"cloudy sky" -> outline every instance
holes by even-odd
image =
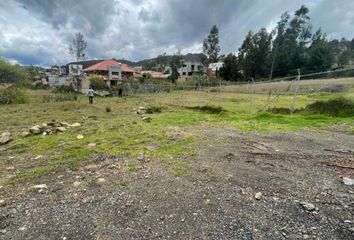
[[[314,28],[321,27],[331,39],[345,37],[350,39],[354,37],[354,0],[273,0],[269,1],[259,0],[111,0],[0,0],[0,57],[15,63],[49,66],[53,64],[63,64],[74,59],[68,54],[68,46],[75,32],[83,32],[88,44],[87,54],[91,59],[110,58],[122,58],[136,61],[152,57],[165,52],[173,53],[179,50],[183,53],[203,51],[201,43],[213,24],[217,24],[220,31],[220,44],[223,53],[236,52],[249,30],[257,31],[260,27],[273,28],[282,12],[286,11],[293,12],[303,4],[307,5],[310,9],[310,14]]]

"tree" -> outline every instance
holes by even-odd
[[[84,41],[84,36],[81,32],[77,32],[79,33],[76,33],[74,38],[73,38],[72,42],[69,47],[69,53],[75,57],[77,61],[86,59],[86,55],[85,50],[86,52],[87,44],[85,40]]]
[[[219,76],[228,81],[235,81],[240,79],[241,77],[237,56],[236,56],[233,54],[228,54],[224,59],[224,63],[222,67],[219,70]]]
[[[203,51],[208,57],[208,61],[209,63],[218,61],[218,56],[220,51],[219,40],[219,31],[216,25],[213,25],[211,29],[208,36],[204,39],[203,44]]]
[[[94,90],[106,90],[107,88],[107,86],[105,82],[103,77],[99,75],[92,75],[89,77],[90,85]]]
[[[171,73],[170,77],[169,77],[172,82],[175,83],[179,76],[178,70],[182,65],[183,58],[179,52],[178,52],[172,56],[170,61],[170,65],[172,73]]]
[[[250,31],[247,36],[239,50],[238,60],[242,70],[245,78],[267,77],[271,60],[271,54],[272,34],[268,33],[265,28],[261,28],[258,33],[254,34]]]
[[[163,72],[165,71],[166,65],[168,65],[168,59],[169,61],[168,57],[169,58],[165,52],[164,54],[162,54],[158,55],[156,59],[157,69],[158,71]]]
[[[12,65],[6,61],[2,60],[0,60],[0,83],[9,83],[19,85],[24,85],[28,84],[28,77],[26,73],[20,65]]]
[[[326,34],[322,34],[320,28],[313,36],[311,45],[308,50],[309,59],[308,64],[308,68],[306,69],[313,71],[324,71],[331,67],[334,62],[334,59],[333,54],[329,46],[328,42],[326,38]]]
[[[296,69],[306,65],[306,53],[307,47],[311,40],[312,32],[311,34],[312,26],[310,22],[310,17],[308,16],[309,10],[306,6],[303,5],[297,10],[292,18],[287,12],[283,14],[274,31],[276,33],[276,37],[273,44],[272,57],[273,57],[274,73],[275,76],[283,76],[288,74],[292,74]]]

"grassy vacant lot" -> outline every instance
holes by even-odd
[[[289,115],[274,114],[260,111],[265,107],[267,102],[274,97],[267,94],[256,94],[234,93],[231,88],[221,92],[192,91],[165,93],[132,97],[119,98],[96,98],[93,105],[89,105],[85,96],[79,96],[77,101],[70,101],[43,103],[41,99],[51,93],[43,90],[28,92],[31,96],[31,104],[1,106],[1,116],[0,131],[10,131],[14,137],[14,141],[9,144],[7,151],[0,152],[0,157],[4,158],[14,156],[26,156],[23,161],[18,161],[17,172],[8,179],[2,174],[0,183],[6,185],[38,177],[55,171],[59,171],[69,168],[74,170],[81,166],[89,155],[95,153],[115,154],[136,157],[142,155],[157,158],[165,162],[171,157],[178,155],[193,155],[193,145],[197,141],[192,132],[181,137],[175,137],[179,128],[192,129],[200,124],[208,123],[223,128],[233,128],[242,131],[258,131],[263,132],[286,131],[294,131],[304,128],[316,128],[341,123],[348,125],[346,131],[353,132],[353,118],[347,117],[338,117],[300,113]],[[24,138],[20,136],[21,131],[35,125],[49,121],[53,119],[70,123],[79,122],[82,126],[77,129],[70,129],[66,132],[48,136],[37,135]],[[349,89],[346,93],[313,93],[296,95],[295,108],[302,108],[315,101],[332,99],[340,96],[353,97],[354,93],[353,89]],[[271,103],[269,107],[292,107],[294,100],[293,93],[281,96]],[[141,106],[158,110],[151,114],[152,122],[144,122],[135,112]],[[174,175],[180,175],[180,166],[170,166]],[[3,174],[6,167],[2,160],[0,167]],[[44,156],[35,161],[28,161],[39,155]],[[79,134],[85,135],[83,139],[76,139]],[[129,166],[127,171],[134,171],[134,166]],[[95,143],[96,147],[89,147],[89,143]],[[111,111],[105,111],[108,106]]]
[[[294,97],[294,93],[286,92],[275,98],[266,91],[258,91],[253,95],[247,94],[234,87],[219,90],[212,89],[201,91],[180,91],[140,96],[96,98],[93,105],[88,104],[85,96],[54,95],[49,91],[28,91],[29,103],[0,106],[1,117],[0,132],[9,131],[13,137],[13,141],[0,147],[0,238],[9,239],[118,239],[178,239],[350,239],[354,231],[353,206],[354,195],[351,186],[343,185],[343,177],[353,178],[354,125],[353,110],[354,90],[346,79],[347,84],[343,92],[303,92]],[[65,132],[49,135],[21,136],[21,131],[52,120],[70,123],[80,123],[81,127],[69,128]],[[144,121],[137,113],[138,107],[145,107],[150,122]],[[292,106],[297,110],[292,114],[286,113]]]

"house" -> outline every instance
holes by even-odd
[[[196,73],[205,72],[206,69],[205,68],[202,62],[205,55],[203,54],[188,54],[184,56],[184,61],[182,67],[178,69],[178,71],[179,75],[183,78],[193,75],[193,73]]]
[[[103,77],[106,82],[107,86],[112,87],[117,86],[117,84],[123,80],[127,80],[134,77],[134,73],[135,71],[134,69],[129,67],[128,65],[120,63],[115,60],[111,59],[107,60],[104,60],[97,63],[87,68],[83,69],[83,72],[87,74],[88,76],[94,74],[103,76]]]
[[[83,74],[83,69],[87,68],[103,61],[104,60],[86,60],[88,61],[83,61],[71,62],[65,65],[65,69],[66,70],[62,69],[63,65],[60,69],[60,72],[64,72],[66,73],[62,75],[70,75],[77,76]]]
[[[167,75],[160,72],[152,71],[141,71],[141,73],[142,75],[147,74],[149,74],[152,78],[157,79],[166,79],[168,76]]]
[[[214,63],[210,63],[208,66],[207,72],[208,76],[218,76],[218,73],[220,69],[223,65],[225,63],[221,62],[216,62]]]

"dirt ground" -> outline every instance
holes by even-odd
[[[37,180],[37,184],[46,184],[46,188],[29,190],[27,185],[0,189],[0,193],[6,201],[0,206],[0,239],[7,239],[188,239],[354,239],[354,187],[343,184],[342,177],[354,177],[354,136],[337,130],[322,131],[304,130],[292,133],[244,133],[230,129],[217,129],[207,124],[193,129],[183,129],[187,132],[191,131],[199,137],[199,143],[195,148],[195,154],[189,157],[169,159],[170,163],[181,163],[178,174],[172,175],[166,163],[153,159],[142,157],[135,159],[128,159],[124,156],[91,155],[85,166],[74,172],[55,173]],[[122,170],[127,163],[133,161],[140,165],[136,171],[128,172]],[[311,204],[308,210],[303,206],[303,202]],[[262,193],[258,200],[254,197],[258,192]],[[9,167],[15,160],[7,159]]]

